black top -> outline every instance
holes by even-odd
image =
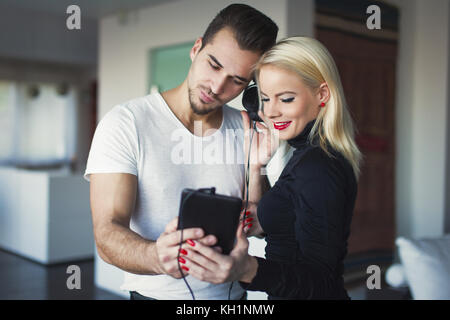
[[[351,165],[342,155],[328,146],[328,150],[333,156],[329,156],[314,142],[310,144],[308,136],[315,122],[311,120],[299,136],[288,141],[295,151],[274,186],[263,196],[258,205],[258,218],[266,236],[266,259],[257,257],[258,269],[256,276],[250,284],[241,282],[242,287],[248,290],[266,291],[270,299],[349,299],[343,284],[343,260],[347,253],[347,241],[349,236],[351,220],[357,191],[357,182]]]

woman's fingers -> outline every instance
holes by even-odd
[[[241,111],[241,114],[243,122],[243,127],[246,132],[250,126],[250,119],[247,112],[245,111]]]
[[[208,257],[208,259],[217,263],[223,262],[222,261],[224,256],[218,252],[213,248],[202,243],[196,240],[183,245],[183,248],[190,253],[192,251],[194,251],[201,255],[205,256],[203,257]]]
[[[269,129],[265,123],[257,122],[256,123],[256,127],[260,130],[265,132],[269,130]]]
[[[165,235],[159,238],[161,239],[158,241],[166,246],[175,246],[179,244],[182,238],[184,242],[187,239],[199,239],[204,237],[204,233],[202,229],[198,228],[187,228],[189,229],[184,229],[182,235],[181,232],[183,231],[179,230],[175,231]]]
[[[230,257],[221,254],[221,249],[206,246],[197,241],[194,241],[189,244],[184,244],[180,252],[181,252],[180,259],[178,261],[190,270],[183,269],[202,281],[214,281],[222,269],[224,265],[229,265]]]
[[[260,119],[262,119],[267,126],[267,120],[265,116],[261,110],[258,111],[258,117],[259,115]]]

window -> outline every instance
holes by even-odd
[[[13,127],[14,129],[13,121],[14,117],[13,113],[14,95],[14,87],[13,83],[5,81],[0,81],[0,126],[1,130],[0,139],[0,163],[6,162],[12,155],[12,145]]]
[[[75,152],[76,141],[76,106],[77,94],[75,88],[66,84],[50,83],[33,83],[0,81],[0,125],[2,129],[2,137],[0,141],[0,164],[34,168],[53,166],[60,166],[71,162]]]

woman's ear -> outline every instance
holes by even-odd
[[[202,37],[199,37],[195,42],[192,48],[191,47],[190,55],[191,61],[193,61],[195,57],[196,57],[202,46]]]
[[[317,95],[320,104],[322,103],[326,104],[329,101],[330,97],[330,91],[327,83],[325,82],[319,86],[319,87]]]

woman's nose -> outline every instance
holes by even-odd
[[[275,118],[279,116],[281,114],[276,107],[273,102],[263,102],[262,106],[262,110],[265,116],[269,118]]]

